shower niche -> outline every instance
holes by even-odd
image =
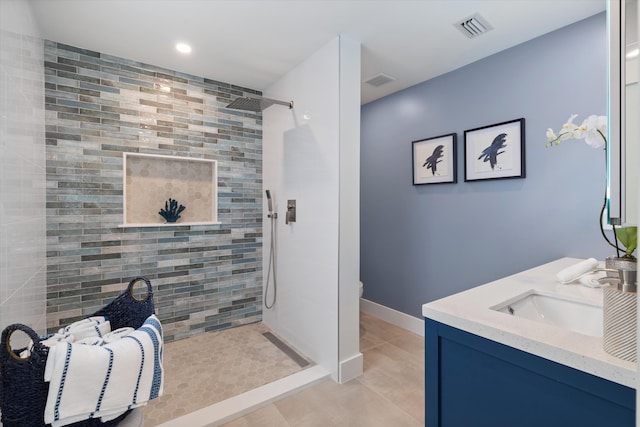
[[[124,220],[120,227],[146,227],[219,224],[217,217],[217,162],[213,160],[172,156],[130,153],[124,153],[123,162],[123,212]],[[160,210],[171,209],[170,198],[176,207],[184,206],[176,222],[169,222],[160,214]]]

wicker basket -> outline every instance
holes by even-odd
[[[3,427],[44,427],[44,414],[49,384],[44,382],[44,374],[49,348],[41,343],[37,334],[30,327],[20,324],[11,324],[3,330],[0,343],[0,407]],[[107,316],[113,330],[123,327],[139,328],[150,315],[154,314],[154,306],[151,282],[146,277],[135,277],[129,284],[126,290],[110,303],[91,316]],[[16,331],[23,331],[34,342],[30,357],[21,358],[17,355],[24,349],[14,351],[10,346],[10,337]],[[72,424],[73,427],[100,427],[115,426],[127,416],[128,412],[111,421],[103,423],[98,419],[90,419]],[[137,299],[133,291],[134,284],[140,280],[147,284],[147,294],[145,299]]]

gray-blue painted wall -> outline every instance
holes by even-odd
[[[599,233],[598,218],[605,189],[605,151],[591,148],[582,141],[565,141],[559,147],[545,148],[547,128],[559,129],[572,113],[579,114],[579,121],[591,114],[606,115],[606,21],[602,13],[464,67],[363,106],[361,137],[361,279],[364,283],[364,298],[420,318],[422,304],[564,256],[604,258],[615,254]],[[464,182],[464,130],[516,119],[525,118],[526,178]],[[457,183],[412,186],[411,141],[457,132]]]

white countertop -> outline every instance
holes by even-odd
[[[563,258],[544,265],[423,305],[422,312],[424,317],[556,362],[635,389],[636,385],[636,363],[626,361],[610,355],[603,350],[601,337],[589,336],[515,316],[511,316],[491,309],[495,305],[533,289],[556,293],[593,301],[601,305],[603,300],[602,289],[585,287],[577,282],[570,284],[561,284],[555,277],[556,273],[583,260],[574,258]]]

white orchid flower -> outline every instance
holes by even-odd
[[[572,114],[566,123],[562,126],[561,135],[561,140],[572,139],[581,139],[583,132],[580,127],[573,123],[573,121],[577,116],[577,114]]]
[[[573,128],[575,125],[574,126],[573,121],[578,115],[576,114],[572,114],[567,121],[563,127],[565,126]]]
[[[579,126],[573,123],[578,114],[572,114],[567,121],[562,127],[557,135],[552,129],[548,129],[546,135],[548,141],[546,145],[548,148],[553,144],[558,145],[561,141],[569,139],[584,139],[587,144],[595,148],[600,148],[606,144],[607,120],[607,116],[600,116],[592,115],[587,118]]]
[[[604,138],[607,131],[607,116],[601,116],[591,115],[586,119],[587,125],[588,130],[596,130],[601,132]]]
[[[546,145],[547,148],[554,144],[558,145],[560,143],[560,139],[551,128],[548,128],[546,133],[547,141],[548,141]]]
[[[584,124],[586,129],[584,138],[587,144],[594,148],[599,148],[603,147],[606,143],[606,139],[607,125],[606,116],[599,116],[591,115],[585,120]]]

